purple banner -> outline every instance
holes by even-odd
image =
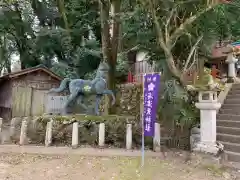
[[[146,74],[144,77],[144,102],[143,117],[144,135],[147,136],[154,136],[155,128],[156,115],[157,111],[158,98],[158,94],[160,86],[160,74],[158,73],[154,73],[156,74]]]

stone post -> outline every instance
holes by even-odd
[[[105,141],[105,124],[104,123],[100,123],[99,126],[99,147],[104,147]]]
[[[53,120],[52,119],[48,122],[47,123],[46,129],[45,142],[45,146],[50,146],[52,142],[52,132]]]
[[[13,137],[15,133],[15,126],[16,124],[19,120],[19,118],[14,118],[11,120],[10,129],[10,137]]]
[[[235,63],[239,60],[237,59],[233,56],[233,53],[229,53],[227,57],[226,63],[228,63],[228,81],[226,82],[231,83],[233,83],[235,78],[236,78],[236,72]]]
[[[155,123],[155,131],[153,141],[153,150],[156,152],[160,152],[161,151],[160,146],[160,124],[159,123]]]
[[[200,109],[200,141],[193,149],[193,150],[198,151],[209,153],[216,154],[218,150],[216,146],[216,114],[217,110],[221,107],[221,105],[217,100],[217,92],[211,91],[205,91],[203,92],[199,92],[199,102],[195,104],[197,108]]]
[[[22,122],[21,129],[20,138],[19,145],[24,145],[26,143],[27,137],[27,129],[28,121],[28,117],[25,117]]]
[[[128,150],[132,149],[132,124],[127,124],[126,127],[126,149]]]
[[[72,131],[72,148],[75,149],[78,147],[78,134],[79,136],[78,131],[78,122],[74,122],[73,124]]]

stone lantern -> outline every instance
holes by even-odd
[[[218,102],[217,93],[218,92],[209,90],[210,91],[200,91],[199,94],[198,98],[199,102],[196,103],[196,107],[201,110],[200,111],[200,142],[196,144],[196,147],[192,150],[198,151],[215,154],[219,151],[218,150],[216,143],[216,115],[217,111],[221,106],[220,102],[219,104]]]
[[[238,60],[238,59],[234,57],[233,52],[230,53],[229,52],[227,58],[226,63],[228,63],[228,81],[226,82],[230,83],[233,83],[235,78],[236,78],[236,71],[235,64]]]

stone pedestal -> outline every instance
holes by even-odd
[[[199,92],[199,102],[195,104],[197,108],[200,109],[200,142],[196,144],[196,145],[193,149],[193,150],[198,151],[215,154],[219,151],[218,150],[216,143],[216,114],[217,110],[221,107],[221,104],[217,102],[217,93],[212,91],[206,91],[204,92]]]
[[[236,78],[236,72],[235,63],[239,60],[237,59],[233,56],[233,53],[229,53],[227,57],[226,63],[228,63],[228,81],[226,82],[231,83],[233,83],[235,78]]]

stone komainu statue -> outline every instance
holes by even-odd
[[[109,69],[109,65],[105,62],[101,62],[97,70],[96,77],[92,80],[74,79],[66,78],[63,80],[58,88],[54,88],[49,91],[49,93],[53,93],[51,92],[58,93],[62,92],[66,89],[68,89],[70,93],[70,95],[67,101],[64,106],[64,108],[62,114],[66,114],[68,113],[68,109],[71,103],[78,101],[83,108],[87,111],[87,107],[83,103],[83,99],[85,95],[95,94],[96,95],[95,108],[95,114],[99,116],[99,106],[101,99],[103,95],[111,95],[113,100],[112,105],[116,104],[115,103],[115,96],[112,90],[107,89],[107,76]]]

